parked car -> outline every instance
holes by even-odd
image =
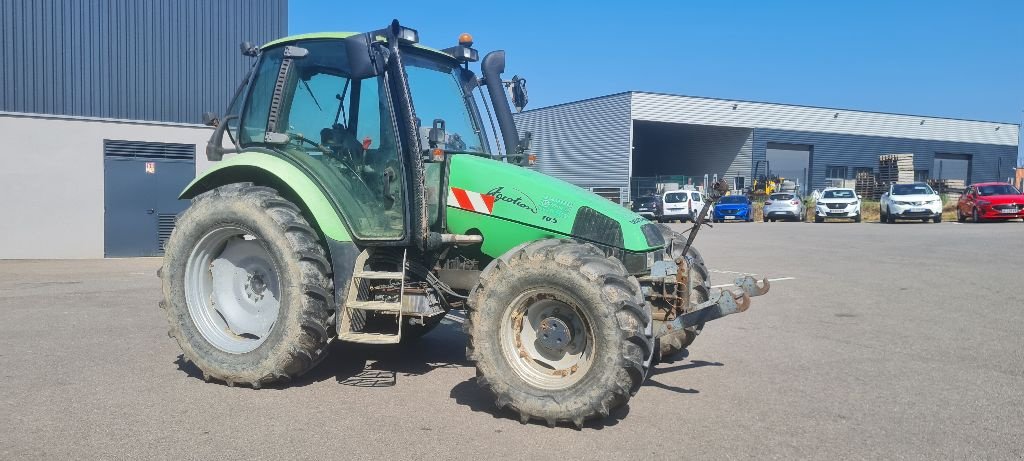
[[[861,197],[855,193],[854,189],[842,188],[826,188],[822,192],[815,205],[815,223],[822,223],[827,218],[834,218],[851,219],[855,222],[861,222],[862,218],[861,207]]]
[[[969,217],[976,223],[988,220],[1003,220],[1019,218],[1024,219],[1024,194],[1013,186],[1007,183],[997,182],[988,182],[971,185],[960,198],[957,205],[957,218],[959,222],[964,222]]]
[[[699,191],[693,190],[676,190],[665,192],[662,197],[663,212],[659,221],[664,222],[669,222],[675,220],[682,222],[689,220],[694,220],[694,217],[698,215],[703,208],[704,204],[703,197]]]
[[[719,199],[712,212],[713,222],[734,221],[753,221],[752,203],[750,197],[743,195],[729,195]]]
[[[633,212],[652,220],[660,220],[662,213],[662,197],[655,195],[650,196],[637,197],[633,202],[631,208]]]
[[[791,192],[772,193],[764,203],[763,214],[763,222],[782,220],[787,220],[804,221],[806,217],[806,211],[805,206],[801,197],[795,193]]]
[[[942,210],[941,198],[928,184],[920,182],[903,184],[892,184],[888,190],[880,197],[880,222],[893,223],[899,219],[919,219],[925,222],[931,220],[936,223],[941,222]]]

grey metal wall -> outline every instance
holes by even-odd
[[[538,171],[567,181],[582,187],[607,186],[629,188],[631,138],[630,93],[613,95],[515,114],[515,120],[520,133],[530,130],[533,134],[532,152],[538,155]]]
[[[287,34],[287,0],[0,0],[0,96],[0,111],[187,123],[199,123],[202,111],[222,112],[240,79],[251,64],[251,59],[240,55],[238,44],[245,39],[259,44]]]
[[[825,168],[829,165],[848,166],[848,178],[853,179],[852,173],[856,167],[869,167],[877,171],[878,155],[896,153],[914,153],[914,169],[932,171],[935,153],[972,155],[971,182],[1003,180],[1012,175],[1011,168],[1016,165],[1017,153],[1015,146],[887,137],[765,129],[753,129],[752,162],[747,168],[753,168],[754,162],[766,159],[766,149],[768,142],[812,145],[810,184],[812,188],[822,188],[825,184]],[[1001,165],[1003,171],[996,172]]]

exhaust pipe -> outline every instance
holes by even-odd
[[[492,103],[505,148],[505,155],[511,157],[518,153],[520,139],[517,130],[504,88],[501,75],[505,70],[505,51],[497,50],[487,54],[481,62],[481,69],[485,85]]]

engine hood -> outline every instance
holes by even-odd
[[[894,201],[915,202],[924,202],[936,200],[940,200],[940,196],[933,194],[914,194],[910,195],[890,195],[889,198]]]
[[[1024,195],[992,195],[990,196],[978,196],[976,200],[982,200],[987,201],[994,205],[999,204],[1024,204]]]
[[[660,231],[646,219],[621,206],[582,188],[533,170],[486,158],[462,154],[451,157],[447,203],[449,227],[454,231],[471,228],[481,220],[495,219],[530,227],[516,232],[522,235],[484,235],[486,248],[493,238],[519,240],[501,245],[501,248],[531,240],[533,235],[548,235],[556,237],[571,237],[611,246],[632,252],[646,252],[665,246]]]

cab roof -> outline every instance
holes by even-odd
[[[361,34],[357,32],[315,32],[288,36],[268,42],[259,48],[265,49],[302,40],[317,39],[342,39]],[[451,59],[455,59],[448,54],[436,49],[418,44],[411,45],[418,49],[426,50]],[[378,39],[383,40],[379,36]]]

